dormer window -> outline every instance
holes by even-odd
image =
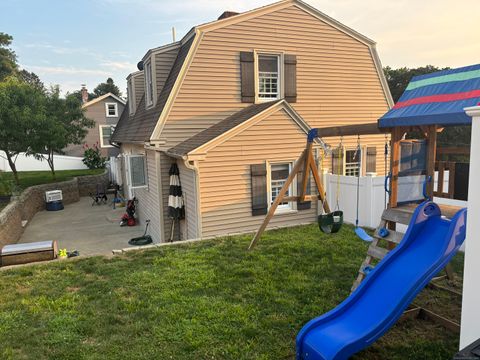
[[[258,71],[257,75],[258,81],[258,90],[257,88],[258,99],[261,101],[267,101],[279,99],[281,97],[280,92],[281,87],[280,76],[280,55],[270,55],[258,54],[257,62],[258,66]]]
[[[117,103],[107,103],[105,104],[106,112],[106,117],[118,117],[118,107]]]
[[[147,106],[149,106],[153,105],[153,83],[152,66],[151,61],[149,61],[145,63],[145,73],[146,89],[145,93]]]

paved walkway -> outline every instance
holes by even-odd
[[[91,199],[83,196],[80,201],[66,206],[64,210],[52,212],[48,211],[42,211],[36,214],[32,220],[27,226],[19,242],[20,243],[51,240],[57,240],[60,249],[65,248],[69,251],[78,250],[81,255],[101,255],[112,254],[112,250],[129,247],[128,240],[134,237],[143,235],[144,226],[120,227],[119,220],[125,211],[125,207],[114,210],[110,205],[97,205],[91,206]]]

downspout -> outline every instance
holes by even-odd
[[[182,159],[184,162],[185,167],[193,171],[194,171],[195,190],[196,202],[197,225],[197,238],[202,238],[202,221],[200,201],[200,190],[199,175],[198,160],[190,161],[187,156],[183,156]]]

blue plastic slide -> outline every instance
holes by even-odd
[[[384,258],[376,267],[371,270],[357,289],[344,301],[334,309],[323,315],[308,322],[298,334],[296,342],[298,360],[334,360],[346,359],[370,345],[387,331],[398,319],[410,303],[438,272],[445,267],[464,241],[466,229],[466,209],[461,210],[450,220],[441,217],[440,209],[435,203],[428,201],[418,206],[413,215],[407,231],[401,243]]]

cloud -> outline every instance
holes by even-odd
[[[110,72],[103,70],[94,69],[88,68],[83,68],[64,66],[48,66],[26,65],[22,65],[22,67],[30,71],[37,73],[37,75],[84,75],[91,76],[89,75],[104,76],[109,76]]]
[[[126,61],[106,61],[102,63],[100,63],[100,66],[111,69],[112,70],[124,70],[130,72],[135,70],[136,66],[136,65],[130,62]]]

